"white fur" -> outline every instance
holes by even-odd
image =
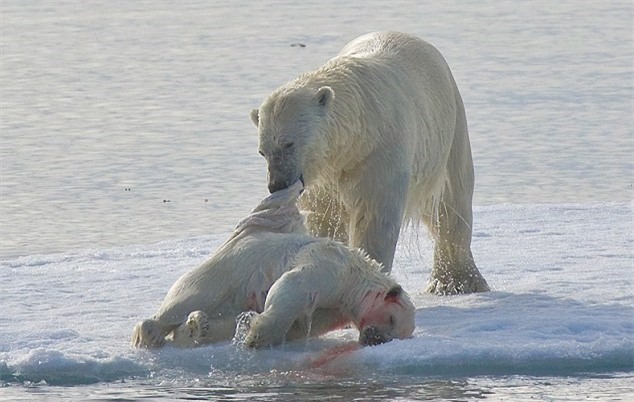
[[[362,296],[369,292],[384,294],[399,285],[380,272],[380,266],[360,251],[351,249],[337,242],[305,234],[303,219],[294,203],[303,189],[302,183],[297,183],[268,197],[243,220],[229,239],[210,260],[179,278],[169,291],[155,316],[136,324],[132,336],[132,345],[139,347],[161,347],[168,341],[178,346],[186,347],[232,339],[236,329],[236,317],[242,312],[251,310],[263,314],[254,320],[247,344],[253,347],[271,345],[309,335],[317,336],[351,321],[357,324],[360,330],[369,325],[380,329],[387,339],[410,336],[414,328],[414,308],[406,293],[400,295],[399,304],[386,302],[369,309]],[[378,316],[378,312],[391,315],[396,321],[391,323],[388,315],[377,324],[370,318]]]
[[[360,330],[361,334],[368,327],[378,330],[385,341],[395,338],[406,338],[411,336],[414,330],[414,307],[406,293],[400,292],[397,302],[390,301],[387,296],[390,290],[401,289],[394,280],[380,272],[380,265],[359,249],[351,249],[339,242],[325,239],[304,246],[296,256],[292,269],[281,276],[271,288],[267,297],[264,312],[253,319],[245,343],[248,347],[261,347],[279,344],[286,340],[291,340],[311,336],[317,336],[351,322]],[[362,334],[359,342],[364,343]]]
[[[302,177],[307,186],[300,205],[311,212],[307,224],[312,233],[341,240],[354,247],[361,247],[390,271],[402,222],[425,222],[435,240],[434,265],[428,290],[439,294],[486,291],[488,286],[476,267],[470,248],[472,229],[473,168],[464,107],[457,86],[443,57],[432,45],[414,36],[395,32],[380,32],[362,36],[349,43],[338,55],[316,70],[304,74],[274,91],[250,116],[259,128],[259,149],[268,162],[269,190],[280,190]]]

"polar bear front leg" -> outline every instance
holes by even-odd
[[[187,320],[176,328],[173,333],[172,340],[175,345],[181,347],[194,347],[204,343],[206,338],[208,337],[209,327],[209,322],[207,314],[199,310],[189,314]]]
[[[382,272],[390,273],[403,218],[408,189],[409,175],[405,173],[395,174],[387,171],[375,172],[369,170],[358,186],[345,201],[350,212],[349,233],[349,246],[361,248],[371,257],[382,265]],[[380,186],[380,190],[369,187],[373,185]],[[368,162],[371,166],[374,162]],[[369,176],[379,176],[373,178]]]
[[[295,322],[297,327],[292,336],[297,338],[300,332],[304,336],[308,336],[312,319],[312,314],[317,305],[319,296],[318,292],[312,292],[306,288],[311,279],[306,277],[306,273],[299,270],[286,272],[271,288],[268,295],[263,313],[252,318],[249,330],[244,342],[247,347],[259,348],[281,344],[287,339],[287,334]]]
[[[305,190],[298,202],[298,206],[305,211],[311,211],[307,214],[305,224],[311,234],[318,237],[325,237],[334,239],[346,244],[349,242],[348,234],[349,218],[347,211],[337,198],[323,190],[309,188]]]

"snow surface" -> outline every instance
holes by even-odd
[[[0,383],[40,383],[69,385],[116,381],[156,381],[181,375],[190,378],[249,374],[248,378],[288,370],[341,372],[348,376],[388,373],[411,375],[494,375],[499,374],[560,375],[625,372],[634,370],[633,241],[633,203],[598,204],[502,205],[475,208],[474,256],[493,291],[482,294],[442,297],[422,293],[430,271],[431,243],[423,230],[403,234],[392,273],[412,296],[417,308],[414,338],[343,353],[318,369],[311,368],[313,362],[330,349],[352,342],[358,334],[351,329],[334,332],[324,337],[257,352],[226,343],[190,350],[167,348],[158,351],[134,350],[128,346],[133,324],[153,314],[170,286],[182,273],[202,263],[225,239],[219,235],[116,248],[11,258],[0,261]]]

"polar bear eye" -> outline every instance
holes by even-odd
[[[290,147],[294,146],[294,142],[290,142],[283,145],[284,150],[285,149],[292,148]]]

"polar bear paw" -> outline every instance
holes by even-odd
[[[251,323],[253,319],[259,315],[259,314],[254,311],[247,311],[239,314],[236,319],[236,330],[232,342],[235,345],[245,345],[245,340],[250,331],[251,327]]]
[[[147,319],[138,323],[134,328],[132,333],[131,346],[139,348],[143,347],[148,348],[155,348],[162,347],[165,343],[165,338],[162,333],[160,325],[156,320]]]
[[[431,281],[426,290],[427,292],[438,295],[449,295],[464,294],[489,291],[490,289],[486,281],[479,272],[477,270],[464,273],[453,273],[453,275],[444,274],[444,275],[432,275]]]
[[[173,331],[173,341],[176,346],[187,347],[193,347],[205,343],[205,339],[208,338],[209,332],[209,322],[207,314],[199,310],[189,314],[186,321]]]

